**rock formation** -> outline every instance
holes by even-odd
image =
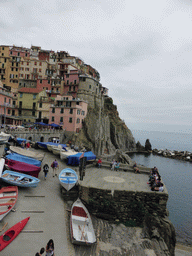
[[[103,106],[99,106],[97,105],[93,108],[89,107],[88,112],[83,124],[83,127],[79,134],[73,136],[72,141],[75,145],[83,147],[83,145],[87,149],[92,150],[96,155],[109,154],[114,153],[116,149],[120,149],[123,151],[129,150],[130,151],[135,148],[135,141],[131,132],[126,125],[124,121],[121,120],[118,113],[117,108],[113,103],[112,99],[108,97],[105,100]]]

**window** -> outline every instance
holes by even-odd
[[[54,117],[53,115],[51,120],[52,120],[53,123],[54,121]]]
[[[35,62],[34,65],[37,65],[37,62]]]
[[[73,87],[73,91],[75,91],[76,87],[74,85]]]
[[[11,99],[9,99],[9,104],[11,104]]]
[[[50,80],[48,80],[48,84],[50,84]]]
[[[91,89],[91,85],[89,85],[89,89]]]
[[[55,108],[52,108],[52,113],[55,113]]]
[[[74,80],[74,84],[76,84],[76,80]]]
[[[4,53],[2,53],[2,56],[4,56]]]
[[[64,108],[61,108],[60,113],[64,113]]]
[[[23,115],[22,114],[22,111],[20,109],[19,111],[19,116]]]
[[[69,121],[69,123],[72,123],[72,118],[70,116]]]
[[[4,47],[2,47],[2,50],[4,50]]]
[[[8,114],[12,113],[11,112],[9,108],[8,110]]]
[[[12,116],[16,115],[15,114],[15,110],[12,110]]]
[[[17,56],[20,56],[20,52],[18,52]]]
[[[20,98],[24,97],[23,96],[23,93],[20,93]]]
[[[29,62],[27,62],[27,65],[29,65]]]
[[[18,71],[18,68],[16,68],[16,71]]]
[[[14,71],[14,68],[11,68],[11,71]]]
[[[69,86],[69,91],[71,91],[71,86]]]
[[[72,114],[73,114],[73,109],[70,109],[69,113]]]
[[[42,63],[40,61],[39,65],[42,66]]]
[[[79,102],[76,102],[76,105],[79,105]]]
[[[66,74],[66,78],[69,78],[69,74]]]
[[[17,68],[19,64],[20,63],[16,63]]]
[[[4,61],[6,64],[7,59],[5,57]]]
[[[39,72],[41,72],[41,69],[39,69]]]
[[[77,123],[80,123],[80,119],[78,117],[77,119]]]
[[[12,51],[11,50],[10,55],[12,55]]]
[[[69,84],[69,80],[67,80],[67,84]]]
[[[27,57],[27,53],[25,53],[25,57]]]
[[[80,114],[85,115],[85,111],[81,111],[83,112]]]
[[[42,108],[42,103],[39,103],[39,108]]]
[[[4,68],[4,63],[2,63],[2,68]]]
[[[41,85],[42,84],[42,80],[40,80]]]
[[[77,113],[79,116],[81,111],[79,109],[78,108]]]
[[[86,78],[84,76],[82,80],[85,81],[86,81]]]
[[[63,117],[60,117],[60,122],[63,122]]]
[[[4,101],[6,104],[6,98],[5,96]]]
[[[33,99],[36,99],[36,94],[33,94]]]
[[[32,111],[32,116],[35,116],[35,111]]]

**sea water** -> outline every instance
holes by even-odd
[[[158,168],[169,194],[168,204],[167,207],[169,211],[169,218],[173,224],[176,230],[176,234],[177,242],[184,243],[188,245],[192,245],[192,185],[192,163],[163,157],[151,154],[149,155],[137,154],[131,156],[138,164],[142,164],[148,167],[156,166]],[[191,152],[191,145],[192,135],[160,132],[143,132],[133,131],[133,135],[137,142],[139,140],[142,145],[146,144],[145,143],[146,139],[149,139],[152,145],[152,148],[162,149],[181,150],[186,151],[186,150]]]

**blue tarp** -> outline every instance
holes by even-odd
[[[27,140],[22,138],[17,138],[17,141],[20,146],[23,141],[24,141],[25,144]]]
[[[61,126],[53,123],[48,125],[54,127],[56,128]]]
[[[65,146],[66,148],[66,144],[62,144],[51,142],[37,142],[38,145],[45,148],[46,149],[47,149],[47,145],[55,145],[56,146],[61,145],[63,149]]]
[[[79,165],[80,160],[79,157],[83,154],[81,153],[77,153],[76,155],[72,155],[67,157],[67,161],[68,159],[67,164],[70,165],[74,165],[72,166],[76,165]],[[90,152],[85,152],[84,155],[84,157],[87,157],[87,162],[88,160],[92,160],[96,159],[96,156],[93,152],[89,151]]]
[[[9,159],[17,161],[22,162],[33,165],[40,167],[41,165],[41,161],[28,157],[15,153],[11,153],[7,155],[6,158]]]

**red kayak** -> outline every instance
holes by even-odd
[[[0,251],[2,251],[5,247],[11,243],[22,230],[25,226],[30,218],[29,216],[28,218],[26,218],[16,224],[9,229],[2,235],[0,237]]]
[[[15,205],[18,197],[18,187],[16,186],[7,186],[9,187],[4,187],[0,189],[0,221],[8,214]]]

